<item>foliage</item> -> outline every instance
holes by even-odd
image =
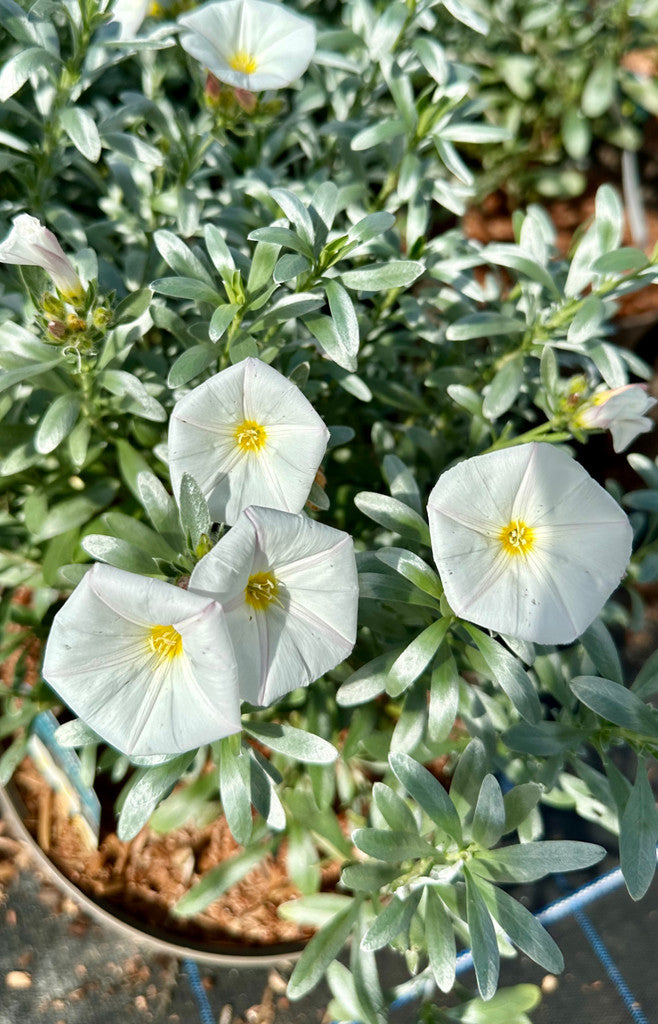
[[[84,298],[67,302],[38,266],[3,270],[0,297],[0,612],[3,656],[17,655],[13,678],[2,690],[0,780],[7,781],[23,754],[34,717],[62,704],[43,678],[27,687],[28,633],[45,643],[55,614],[94,560],[143,576],[180,584],[225,533],[190,475],[172,497],[165,430],[175,404],[194,387],[250,357],[272,365],[302,392],[330,430],[329,445],[305,506],[308,516],[353,535],[359,572],[359,635],[351,655],[306,688],[296,688],[269,707],[242,704],[242,731],[189,753],[127,757],[75,719],[59,727],[60,742],[83,750],[84,763],[122,787],[116,806],[121,837],[132,838],[146,822],[161,832],[224,812],[243,851],[199,880],[174,912],[196,914],[286,840],[289,872],[303,896],[282,913],[322,927],[295,968],[288,994],[299,998],[327,974],[333,1018],[381,1024],[391,995],[378,978],[374,951],[391,945],[431,990],[453,991],[456,944],[472,947],[480,997],[422,1009],[426,1021],[526,1021],[538,997],[532,985],[496,993],[499,956],[519,948],[551,972],[563,962],[553,940],[504,886],[598,863],[603,847],[543,838],[542,805],[569,808],[606,829],[633,899],[641,898],[653,878],[658,821],[647,775],[658,746],[658,659],[651,657],[630,685],[616,645],[624,630],[642,628],[644,584],[658,580],[658,464],[636,452],[627,458],[642,483],[626,494],[615,479],[606,488],[629,513],[635,550],[619,592],[574,644],[550,647],[480,629],[450,609],[432,559],[426,500],[441,473],[464,458],[540,440],[586,459],[591,428],[582,414],[599,392],[650,378],[649,367],[613,340],[619,299],[658,280],[657,260],[622,244],[624,210],[613,187],[598,189],[595,214],[562,257],[548,215],[536,204],[514,214],[514,243],[481,245],[466,236],[457,222],[471,200],[502,176],[523,195],[530,186],[524,169],[549,134],[553,141],[533,190],[562,189],[562,148],[583,168],[594,135],[636,149],[642,118],[656,103],[652,84],[626,69],[621,58],[655,28],[655,4],[522,3],[453,0],[292,4],[317,23],[318,47],[307,73],[291,90],[245,96],[211,78],[177,43],[175,21],[147,18],[135,40],[120,39],[105,0],[0,0],[4,29],[0,83],[0,210],[5,230],[25,210],[55,231],[83,283]],[[321,866],[331,858],[344,865],[339,893],[320,893]],[[564,65],[568,91],[544,76],[555,59]],[[352,935],[349,969],[334,959]],[[630,754],[632,779],[619,767],[619,751]]]
[[[473,8],[482,18],[482,36],[468,31],[458,22],[441,19],[446,49],[455,51],[479,75],[476,96],[493,124],[506,129],[509,137],[497,145],[486,145],[481,153],[471,153],[471,160],[481,161],[484,174],[477,176],[481,195],[503,184],[516,200],[533,196],[578,195],[585,189],[593,155],[602,142],[615,150],[635,152],[641,148],[647,124],[658,108],[653,49],[658,21],[657,3],[621,3],[611,0],[590,4],[585,0],[529,0],[496,0],[492,3],[473,3]]]

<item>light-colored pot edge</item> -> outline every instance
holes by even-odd
[[[182,942],[179,938],[169,939],[163,931],[152,926],[148,931],[118,916],[105,906],[93,900],[60,871],[41,848],[26,827],[21,812],[21,798],[11,783],[5,788],[0,787],[0,808],[11,829],[28,845],[35,860],[59,889],[72,899],[97,922],[110,927],[122,935],[144,945],[153,951],[181,958],[190,958],[197,962],[214,966],[238,967],[277,966],[300,959],[302,948],[276,946],[277,952],[265,953],[246,946],[244,953],[213,951],[208,943],[190,941],[189,945]]]

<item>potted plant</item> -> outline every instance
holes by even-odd
[[[0,777],[5,784],[56,710],[58,747],[79,750],[80,788],[95,786],[117,815],[119,839],[224,816],[234,840],[232,855],[190,875],[169,921],[198,914],[276,853],[301,895],[280,910],[290,920],[320,929],[298,959],[287,993],[300,998],[327,973],[333,1018],[383,1021],[391,995],[377,974],[375,952],[390,945],[428,990],[453,990],[457,943],[472,947],[481,1015],[495,1005],[500,952],[517,946],[553,973],[563,962],[554,941],[505,886],[599,863],[604,847],[543,836],[542,805],[568,806],[616,834],[630,895],[639,899],[654,876],[657,821],[647,769],[658,735],[650,698],[658,686],[654,657],[628,686],[618,645],[643,619],[644,586],[656,579],[658,467],[647,455],[584,468],[590,434],[606,432],[618,454],[651,429],[650,367],[613,341],[617,300],[656,281],[656,259],[622,244],[624,211],[617,193],[606,185],[568,258],[558,256],[551,219],[536,205],[514,215],[515,243],[480,245],[454,225],[477,186],[458,146],[500,140],[504,133],[469,96],[473,73],[437,40],[438,3],[305,5],[304,13],[264,0],[216,0],[162,21],[128,25],[120,5],[84,0],[45,14],[2,0],[10,36],[0,84],[7,234],[0,246],[5,286],[0,302],[3,648],[9,667],[2,694]],[[471,9],[450,0],[447,11],[473,33],[482,27]],[[617,768],[618,748],[634,755],[631,778]],[[536,996],[509,1004],[520,1022]],[[334,959],[351,938],[350,968]]]

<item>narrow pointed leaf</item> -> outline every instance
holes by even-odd
[[[245,750],[235,754],[232,748],[233,735],[221,741],[221,756],[219,772],[219,785],[220,795],[229,828],[236,841],[244,847],[249,841],[252,830],[249,757]]]
[[[633,692],[613,681],[592,676],[578,676],[571,681],[571,689],[579,700],[601,717],[620,727],[653,737],[658,739],[658,715],[655,710],[647,705]]]
[[[421,890],[416,890],[404,901],[396,896],[391,901],[377,917],[362,940],[361,947],[366,950],[377,950],[392,942],[398,934],[407,930],[420,900]]]
[[[464,627],[474,641],[490,670],[492,681],[496,683],[504,690],[511,702],[526,721],[534,723],[541,719],[541,709],[538,696],[532,682],[519,661],[500,644],[480,630],[468,623],[464,623]]]
[[[165,764],[155,767],[141,768],[135,775],[124,801],[119,815],[117,831],[119,838],[125,841],[134,838],[145,824],[157,805],[184,773],[194,758],[196,751],[192,751],[176,757]]]
[[[492,774],[487,774],[483,780],[475,810],[472,825],[472,831],[473,837],[478,844],[485,847],[495,846],[503,833],[505,825],[505,809],[500,785]]]
[[[271,722],[252,722],[245,723],[245,731],[259,740],[271,749],[300,761],[317,764],[323,764],[330,763],[336,760],[338,752],[332,744],[318,736],[300,729],[288,725]]]
[[[646,765],[644,759],[639,759],[635,783],[628,798],[620,823],[620,855],[621,867],[628,890],[633,900],[639,900],[645,895],[652,881],[656,866],[656,844],[658,840],[658,817],[655,800],[647,775]]]
[[[462,842],[461,826],[457,812],[449,796],[443,787],[431,773],[407,754],[400,752],[390,754],[389,761],[393,772],[412,797],[416,800],[425,812],[442,830],[459,844]]]
[[[340,912],[311,939],[296,966],[288,984],[287,994],[290,999],[297,1000],[313,989],[321,979],[329,965],[339,953],[347,940],[359,915],[361,900],[355,899],[349,906]]]
[[[533,842],[491,850],[476,856],[471,862],[471,869],[484,877],[497,882],[531,882],[555,872],[575,870],[590,867],[599,862],[605,854],[605,848],[593,844],[576,841],[557,840]]]
[[[425,925],[425,937],[430,966],[436,982],[440,990],[445,993],[449,992],[454,985],[456,960],[455,937],[451,920],[442,901],[436,892],[428,886],[425,893],[426,902]]]
[[[436,856],[436,848],[416,833],[396,830],[382,830],[370,828],[363,828],[354,830],[352,837],[355,844],[360,850],[370,856],[389,863],[400,863],[404,861]]]
[[[240,881],[267,856],[271,849],[271,843],[246,850],[234,857],[220,863],[217,867],[210,870],[197,885],[193,886],[172,909],[174,916],[184,918],[193,916],[204,911],[207,907],[235,884]]]
[[[535,962],[551,973],[560,973],[564,966],[563,957],[556,943],[531,912],[506,892],[480,879],[477,884],[489,911],[493,917],[501,926],[514,944]]]
[[[412,832],[417,829],[416,821],[411,810],[404,800],[387,785],[378,782],[373,785],[373,800],[377,808],[391,829]]]
[[[467,919],[469,928],[474,967],[479,991],[484,1000],[490,999],[495,993],[498,981],[500,961],[496,936],[492,920],[483,898],[470,874],[465,869]]]

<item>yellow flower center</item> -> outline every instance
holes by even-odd
[[[267,435],[265,428],[260,424],[252,420],[246,420],[236,426],[234,433],[235,438],[239,448],[244,452],[258,452],[265,444]]]
[[[249,606],[259,611],[266,610],[270,603],[276,600],[279,587],[279,585],[273,573],[269,572],[260,572],[250,576],[245,591],[245,600]]]
[[[172,625],[156,625],[151,628],[148,637],[148,644],[151,651],[158,658],[158,662],[166,661],[170,661],[182,654],[183,650],[183,644],[182,637]]]
[[[247,74],[251,74],[257,70],[257,61],[255,57],[243,50],[238,50],[233,54],[229,60],[230,67],[234,70]]]
[[[535,539],[535,534],[534,530],[522,521],[517,519],[509,522],[499,533],[498,538],[502,545],[505,552],[511,556],[527,555],[532,549]]]

